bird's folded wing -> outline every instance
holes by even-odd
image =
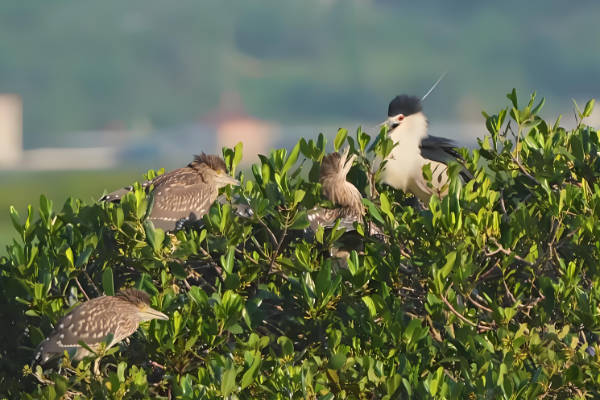
[[[52,334],[44,341],[40,345],[38,355],[46,359],[52,354],[61,354],[70,348],[75,348],[80,347],[79,342],[83,342],[93,349],[106,338],[108,334],[113,334],[113,342],[120,334],[119,330],[126,327],[119,327],[118,320],[118,312],[112,307],[105,307],[97,308],[95,302],[87,302],[76,308],[69,314],[61,319],[56,326]]]
[[[142,182],[141,187],[148,190],[152,184],[155,187],[173,182],[181,179],[185,180],[198,179],[196,174],[190,168],[186,167],[184,168],[180,168],[156,177],[151,180]],[[106,202],[119,202],[124,195],[133,190],[133,186],[127,186],[105,195],[99,199],[99,201]]]
[[[420,150],[423,157],[430,160],[445,163],[453,159],[459,159],[460,155],[456,150],[457,144],[453,141],[446,138],[427,135],[421,141],[420,146]]]
[[[421,140],[420,147],[421,153],[424,158],[446,164],[452,160],[462,160],[461,155],[456,150],[457,146],[455,142],[447,138],[432,136],[427,136]],[[474,178],[470,171],[463,167],[460,173],[462,180],[466,182]]]
[[[155,226],[167,231],[175,229],[177,221],[184,219],[196,220],[201,218],[209,209],[216,197],[216,190],[203,182],[198,182],[198,176],[188,175],[180,175],[176,182],[172,180],[163,181],[163,184],[156,184],[153,191],[154,201],[153,207],[149,217]]]

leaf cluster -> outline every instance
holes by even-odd
[[[600,142],[598,132],[580,122],[569,131],[538,116],[544,101],[535,105],[535,93],[522,109],[513,90],[509,107],[493,115],[484,114],[488,132],[473,151],[461,150],[464,164],[450,163],[448,195],[442,199],[433,197],[426,208],[417,207],[408,195],[379,184],[380,162],[393,146],[384,129],[374,138],[359,129],[354,138],[341,129],[334,142],[335,151],[346,144],[358,158],[348,177],[365,195],[366,220],[350,233],[336,227],[309,234],[307,212],[316,205],[327,205],[318,182],[319,163],[326,152],[326,138],[301,139],[291,151],[275,150],[248,171],[236,173],[242,185],[224,190],[228,201],[214,204],[199,226],[168,234],[143,221],[152,202],[138,185],[120,204],[88,204],[70,198],[59,211],[43,195],[36,213],[31,205],[23,217],[12,207],[10,213],[17,235],[0,264],[1,317],[5,327],[0,334],[0,394],[12,398],[201,398],[348,399],[445,398],[594,398],[600,396],[600,279]],[[29,365],[35,348],[62,316],[79,302],[132,285],[152,294],[152,306],[170,316],[169,321],[145,322],[129,342],[104,355],[100,375],[93,375],[90,358],[74,365],[67,359],[44,368]],[[241,146],[223,151],[227,165],[234,172],[241,157]],[[467,168],[475,177],[465,184],[459,179],[460,168]],[[238,203],[249,205],[253,214],[244,217],[235,209]],[[377,224],[384,238],[369,236],[368,224]],[[348,258],[332,258],[332,249],[346,248]],[[593,104],[589,102],[578,118],[589,116]]]

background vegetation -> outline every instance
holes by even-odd
[[[0,92],[17,92],[24,97],[26,147],[70,144],[59,141],[62,133],[123,125],[165,127],[191,122],[218,106],[222,92],[237,91],[251,115],[284,123],[327,123],[381,121],[390,99],[401,92],[423,94],[444,70],[450,71],[439,90],[445,95],[429,97],[426,110],[433,121],[479,116],[479,109],[498,109],[503,105],[495,94],[514,86],[528,91],[539,89],[552,99],[550,112],[556,113],[570,106],[570,98],[583,99],[597,96],[600,65],[600,32],[596,27],[600,4],[592,0],[569,3],[559,0],[448,3],[443,0],[435,0],[422,4],[381,0],[365,1],[309,0],[298,3],[269,0],[250,2],[239,0],[178,1],[177,7],[160,0],[52,1],[37,0],[26,2],[2,2],[0,11],[0,55]]]
[[[67,198],[71,196],[79,198],[86,202],[93,202],[101,196],[103,189],[116,188],[121,184],[131,183],[139,178],[139,171],[128,169],[93,171],[36,171],[0,172],[3,194],[0,199],[0,243],[10,243],[14,235],[14,229],[7,211],[12,204],[16,206],[28,204],[37,199],[41,193],[56,204],[63,204]],[[4,246],[0,250],[0,255],[7,255]]]
[[[476,177],[464,186],[457,178],[460,165],[452,164],[449,194],[443,201],[433,197],[427,211],[408,206],[405,194],[377,184],[378,195],[365,201],[368,219],[385,231],[385,240],[364,236],[365,227],[355,226],[363,245],[355,248],[344,267],[328,254],[345,236],[337,228],[306,236],[306,211],[323,202],[315,175],[327,147],[324,138],[301,140],[291,152],[276,149],[247,175],[237,173],[244,185],[226,192],[249,203],[255,214],[248,220],[236,215],[229,204],[215,204],[204,219],[204,228],[167,235],[142,221],[149,203],[141,190],[127,196],[121,205],[88,203],[69,198],[60,210],[42,196],[39,207],[10,211],[17,234],[1,261],[0,280],[1,318],[5,327],[0,338],[0,389],[6,398],[140,398],[158,396],[182,399],[209,398],[309,398],[320,399],[347,398],[597,398],[600,394],[600,308],[599,262],[600,258],[600,143],[598,132],[581,123],[570,132],[537,115],[544,101],[518,102],[513,90],[508,108],[486,118],[488,134],[474,151],[463,151],[466,166]],[[170,321],[146,323],[127,344],[104,356],[100,376],[91,375],[90,359],[74,366],[66,360],[61,370],[24,367],[31,359],[35,346],[50,332],[52,325],[86,294],[94,297],[132,284],[151,293],[153,306],[170,315]],[[340,130],[332,147],[349,146],[360,158],[348,177],[364,193],[372,193],[368,184],[374,156],[383,157],[392,147],[384,132],[373,138],[359,130],[355,136]],[[241,148],[223,150],[233,173],[241,156]],[[577,112],[579,122],[592,111],[593,101]]]

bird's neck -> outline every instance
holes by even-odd
[[[422,139],[427,136],[427,119],[423,113],[417,113],[405,118],[400,125],[390,132],[390,136],[394,142],[399,144],[399,146],[412,145],[416,145],[418,146]]]
[[[425,117],[422,113],[418,113],[405,118],[401,124],[390,132],[390,136],[396,145],[386,159],[387,163],[383,172],[382,178],[385,183],[405,191],[411,186],[411,176],[413,176],[415,170],[420,171],[424,161],[419,148],[422,139],[427,136],[427,121]]]
[[[356,187],[352,184],[344,179],[337,179],[332,182],[324,182],[323,189],[324,195],[335,204],[342,207],[348,207],[353,209],[360,214],[362,213],[362,196]]]

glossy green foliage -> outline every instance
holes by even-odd
[[[378,161],[393,148],[384,131],[373,137],[360,130],[354,136],[341,129],[332,147],[348,146],[359,156],[348,177],[365,196],[366,219],[352,235],[359,238],[344,261],[329,256],[350,234],[334,228],[307,235],[307,211],[318,204],[325,205],[318,181],[319,163],[326,151],[325,137],[300,141],[291,151],[275,150],[245,173],[236,173],[243,185],[225,190],[226,197],[250,205],[254,215],[244,219],[229,203],[213,205],[200,228],[166,234],[143,221],[151,202],[138,187],[118,204],[86,204],[71,198],[59,211],[42,195],[37,213],[30,205],[22,216],[12,207],[10,211],[17,234],[1,264],[0,285],[3,325],[0,344],[0,392],[9,398],[87,398],[258,399],[485,398],[489,399],[588,398],[600,397],[600,279],[600,144],[598,132],[582,123],[568,131],[537,116],[544,101],[520,105],[513,91],[510,106],[494,115],[485,115],[487,130],[476,149],[462,152],[465,164],[451,163],[449,193],[444,199],[432,198],[427,207],[415,207],[409,196],[379,184]],[[145,323],[129,341],[104,352],[98,377],[93,374],[93,359],[44,367],[28,367],[37,345],[67,311],[85,298],[113,292],[126,286],[136,286],[152,294],[152,306],[169,315],[170,320]],[[234,171],[242,150],[241,146],[223,151],[229,168]],[[367,224],[375,224],[384,232],[385,240],[368,236]],[[473,173],[474,179],[464,185],[457,176],[463,166]],[[578,115],[580,120],[591,113],[591,102]]]

